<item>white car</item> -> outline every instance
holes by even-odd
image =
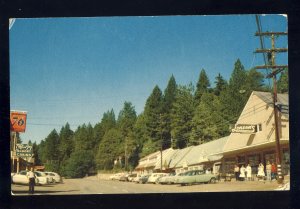
[[[148,179],[147,183],[159,183],[157,182],[158,180],[158,179],[164,176],[165,176],[169,175],[166,173],[152,173]]]
[[[21,172],[14,174],[10,174],[12,175],[11,177],[12,183],[17,184],[29,184],[29,179],[27,175],[27,171],[19,171]],[[38,184],[39,184],[39,179],[37,178],[35,178],[35,183]]]
[[[40,185],[44,185],[48,184],[52,182],[52,178],[46,177],[48,176],[44,173],[39,171],[34,171],[35,174],[37,179],[38,179],[38,184]]]
[[[120,180],[121,176],[125,175],[123,174],[125,173],[117,173],[112,175],[108,178],[111,180]]]
[[[63,182],[62,177],[58,174],[54,172],[47,172],[49,171],[43,173],[47,174],[45,175],[52,177],[54,183],[62,183]]]
[[[133,181],[131,182],[134,182],[138,183],[139,182],[139,178],[142,176],[139,174],[131,180]]]
[[[131,182],[134,180],[135,177],[136,179],[137,175],[136,173],[131,173],[133,174],[129,174],[128,177],[128,181]]]
[[[169,174],[158,179],[158,183],[163,184],[171,184],[172,183],[172,179],[174,179],[174,176],[177,174],[173,173],[169,173]]]

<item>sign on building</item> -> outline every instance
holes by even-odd
[[[31,145],[25,144],[16,144],[16,156],[19,157],[25,158],[26,157],[32,157],[33,155],[33,149]]]
[[[236,124],[234,130],[233,128],[231,132],[234,133],[256,133],[257,131],[257,125],[249,124]]]
[[[11,130],[11,131],[18,132],[25,132],[26,126],[26,124],[27,112],[23,111],[11,111],[10,114]]]

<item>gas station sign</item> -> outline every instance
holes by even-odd
[[[27,112],[23,111],[11,111],[10,116],[11,127],[11,131],[18,132],[25,132],[26,126],[26,124]]]

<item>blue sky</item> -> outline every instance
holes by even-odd
[[[51,18],[17,19],[10,31],[10,91],[11,109],[27,111],[28,115],[26,132],[20,135],[25,144],[28,140],[40,142],[55,128],[58,132],[68,121],[73,130],[84,123],[90,123],[94,125],[101,121],[103,113],[113,108],[117,117],[125,101],[131,101],[138,114],[142,112],[146,101],[156,84],[163,92],[172,73],[178,84],[185,85],[191,83],[196,84],[201,69],[205,69],[213,86],[215,78],[219,72],[228,81],[234,66],[234,62],[239,58],[246,69],[263,64],[262,55],[253,53],[260,45],[259,38],[253,35],[257,30],[255,15],[230,15],[228,16],[173,16],[151,17],[117,17],[71,18]],[[287,18],[277,15],[261,16],[262,31],[287,31]],[[276,42],[278,47],[287,47],[287,38],[278,38]],[[277,64],[287,64],[287,54],[277,56]],[[265,48],[270,47],[270,39],[265,39]]]

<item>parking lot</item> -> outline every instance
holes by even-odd
[[[123,182],[114,180],[110,180],[100,179],[96,176],[93,176],[80,179],[64,179],[63,183],[45,185],[41,186],[35,186],[35,195],[61,195],[84,194],[125,194],[148,193],[175,193],[198,192],[222,192],[245,191],[271,191],[277,189],[279,186],[276,181],[269,182],[255,181],[246,181],[242,182],[233,180],[230,182],[218,182],[214,184],[198,184],[189,186],[171,185],[147,184],[141,184],[130,182]],[[24,185],[12,184],[12,195],[28,195],[28,185]]]

